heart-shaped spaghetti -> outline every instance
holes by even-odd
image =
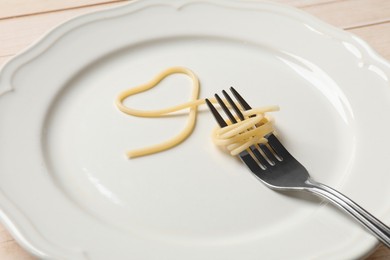
[[[198,109],[198,106],[205,104],[205,99],[198,99],[200,87],[199,81],[195,74],[189,69],[182,67],[170,67],[159,74],[153,79],[147,83],[121,92],[116,99],[115,104],[120,111],[129,115],[140,117],[159,117],[185,109],[189,108],[188,119],[184,129],[175,136],[161,143],[147,147],[133,150],[126,152],[127,157],[131,158],[148,155],[167,150],[177,145],[189,137],[195,126]],[[218,128],[213,131],[213,140],[216,145],[226,147],[232,155],[236,155],[256,143],[263,143],[268,141],[263,137],[274,131],[273,123],[264,116],[266,112],[278,110],[276,106],[248,110],[243,112],[246,119],[237,123],[223,128]],[[157,110],[139,110],[128,107],[123,104],[124,100],[131,96],[151,89],[155,87],[164,79],[173,74],[186,74],[192,81],[192,92],[190,101],[179,105]],[[213,98],[208,100],[213,103],[218,102]]]

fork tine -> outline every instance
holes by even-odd
[[[239,103],[244,109],[245,110],[250,110],[251,108],[251,107],[242,97],[233,87],[230,87],[230,89],[233,94]]]
[[[262,168],[261,167],[256,161],[247,151],[243,151],[239,156],[241,160],[245,163],[252,172],[257,171]],[[221,128],[228,126],[226,122],[219,113],[211,102],[207,99],[205,99],[206,103],[217,122]],[[227,107],[219,97],[218,95],[215,95],[219,104],[223,107]]]
[[[287,150],[280,142],[274,134],[272,134],[267,137],[269,145],[273,148],[276,153],[282,158],[280,159],[285,159],[292,156]]]
[[[250,148],[252,152],[255,156],[256,158],[264,169],[268,168],[267,167],[266,165],[269,165],[268,161],[267,161],[257,148],[254,145],[250,147]]]
[[[276,159],[272,152],[268,150],[268,146],[267,148],[264,144],[259,144],[258,146],[254,145],[250,146],[250,149],[255,157],[262,168],[266,169],[268,164],[269,165],[275,165],[275,161]],[[245,119],[242,113],[242,112],[233,101],[226,91],[222,90],[224,91],[222,91],[227,100],[237,114],[241,121]],[[250,109],[249,105],[233,87],[231,87],[232,92],[240,103],[244,106]],[[263,154],[260,152],[258,147],[260,147],[263,152]]]
[[[258,164],[247,151],[245,151],[240,154],[240,158],[248,167],[252,172],[257,171],[262,168],[258,165]],[[221,128],[225,127],[228,125],[211,102],[206,97],[206,103],[214,117],[217,122]],[[222,103],[224,102],[221,99]]]
[[[237,120],[236,119],[232,114],[226,105],[223,101],[219,96],[218,94],[215,94],[215,97],[218,103],[222,108],[226,115],[228,116],[232,123],[237,123]]]
[[[267,158],[268,158],[271,165],[275,165],[275,163],[277,160],[277,159],[273,153],[274,152],[270,151],[266,144],[258,144],[258,145],[260,148],[264,153]]]
[[[225,90],[222,91],[222,92],[228,102],[236,113],[239,118],[241,121],[245,120],[244,116],[241,111],[237,106],[236,104]],[[256,146],[252,145],[250,148],[252,152],[255,156],[258,161],[262,167],[266,168],[266,164],[270,164],[264,157],[257,148]],[[241,96],[242,101],[244,101],[247,106],[249,106],[242,98]],[[272,165],[272,159],[269,158]],[[237,95],[238,94],[239,95],[237,91],[235,91]],[[266,155],[268,154],[265,151]]]
[[[251,147],[251,149],[254,154],[259,161],[261,163],[264,165],[268,164],[273,165],[275,165],[275,163],[278,159],[277,158],[267,145],[263,144],[258,144],[259,147],[267,158],[266,160],[263,155],[258,151],[257,147]],[[251,107],[239,93],[232,87],[230,87],[230,89],[233,94],[242,107],[246,110],[247,110],[251,109]],[[271,148],[273,148],[272,145]]]
[[[236,104],[225,90],[222,91],[222,92],[227,101],[236,113],[240,120],[242,121],[244,120],[244,116],[241,111],[237,106]]]
[[[267,168],[264,165],[260,166],[256,160],[255,162],[255,160],[247,151],[243,151],[239,156],[240,158],[247,166],[252,172],[259,172],[257,171],[262,170],[262,167]]]
[[[227,125],[227,124],[223,118],[221,116],[216,109],[208,99],[205,99],[206,103],[208,106],[214,117],[221,128],[226,127]]]

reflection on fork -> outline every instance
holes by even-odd
[[[285,190],[304,191],[309,192],[326,199],[333,203],[356,219],[360,223],[374,234],[383,243],[390,248],[390,228],[369,213],[357,204],[339,192],[323,184],[317,182],[312,179],[305,167],[292,156],[273,133],[266,136],[268,144],[256,144],[245,150],[240,153],[239,157],[242,161],[258,179],[268,187],[275,190]],[[234,124],[245,119],[243,113],[226,91],[222,91],[228,105],[215,93],[215,96],[222,109],[232,123]],[[206,99],[207,105],[221,128],[226,127],[228,124],[210,101]],[[250,110],[251,107],[234,88],[229,88],[243,110]],[[233,110],[229,110],[228,106]],[[233,115],[232,111],[237,115]]]

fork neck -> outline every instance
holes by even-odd
[[[309,187],[306,190],[316,195],[326,199],[334,204],[346,212],[354,218],[360,223],[367,229],[373,233],[376,237],[388,247],[390,248],[390,228],[383,223],[368,212],[356,203],[344,195],[337,191],[323,184],[314,181],[308,178],[307,183]]]

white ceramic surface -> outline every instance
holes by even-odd
[[[0,75],[0,193],[1,219],[19,242],[38,257],[54,259],[225,259],[349,259],[364,256],[377,244],[376,240],[354,221],[333,207],[306,195],[278,193],[268,189],[255,179],[238,160],[229,157],[213,146],[209,136],[215,122],[205,108],[201,111],[194,134],[181,145],[167,152],[143,158],[128,160],[124,157],[124,150],[140,147],[166,139],[183,126],[186,116],[157,119],[132,118],[117,111],[113,104],[116,95],[126,88],[142,84],[167,67],[184,66],[193,70],[199,77],[202,85],[201,96],[208,97],[233,85],[255,106],[278,104],[282,110],[274,114],[278,131],[287,147],[308,169],[314,178],[345,193],[386,223],[390,225],[390,170],[388,149],[390,145],[388,112],[390,108],[390,66],[357,37],[330,26],[296,9],[272,3],[249,1],[152,0],[133,2],[123,7],[79,17],[56,28],[35,45],[6,64]],[[173,75],[152,91],[128,99],[128,105],[141,108],[156,108],[185,101],[189,94],[190,82],[184,76]]]

